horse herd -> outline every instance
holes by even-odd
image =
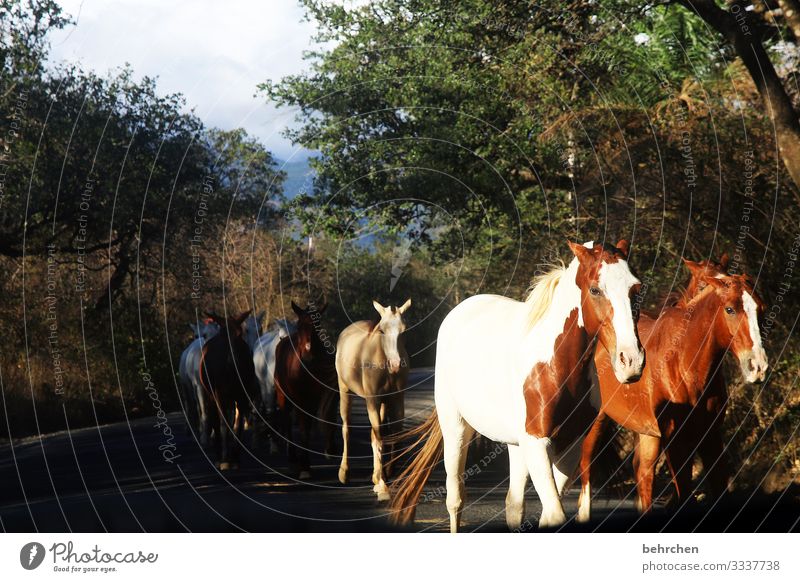
[[[409,360],[402,335],[406,327],[402,317],[411,304],[410,299],[400,307],[372,303],[379,317],[354,323],[341,332],[336,348],[326,341],[321,320],[327,305],[302,308],[293,302],[291,306],[298,320],[277,319],[270,330],[262,334],[263,313],[253,316],[249,311],[229,318],[208,312],[208,319],[190,326],[196,336],[182,353],[179,369],[180,383],[188,424],[196,433],[201,446],[209,446],[215,439],[220,470],[237,469],[244,423],[249,419],[254,428],[254,441],[262,434],[267,434],[272,452],[287,451],[291,473],[300,479],[311,478],[310,439],[314,424],[321,425],[326,436],[325,456],[333,455],[333,431],[338,402],[342,419],[343,454],[338,478],[345,484],[349,476],[348,459],[350,392],[365,398],[372,429],[375,492],[380,500],[388,499],[388,489],[384,477],[382,436],[398,432],[404,418],[403,395],[407,381]]]
[[[439,329],[435,366],[434,411],[422,425],[401,432],[409,359],[403,340],[404,315],[411,302],[398,307],[373,304],[379,317],[353,323],[341,332],[335,348],[322,338],[320,320],[324,309],[292,307],[298,323],[279,320],[271,331],[260,336],[261,318],[245,313],[228,319],[210,313],[210,320],[193,327],[197,337],[181,358],[181,377],[189,415],[204,445],[216,431],[221,469],[235,467],[243,421],[249,413],[266,420],[273,445],[284,445],[299,478],[310,477],[309,436],[315,420],[325,428],[329,454],[338,400],[343,444],[339,481],[349,481],[348,448],[351,393],[365,399],[371,427],[374,491],[380,501],[388,501],[389,517],[396,525],[412,522],[420,495],[434,467],[444,458],[450,531],[459,531],[465,499],[464,475],[468,448],[475,434],[508,445],[509,487],[505,502],[508,528],[518,529],[524,520],[526,487],[530,477],[542,505],[539,527],[555,527],[567,521],[560,497],[575,478],[581,480],[577,521],[591,519],[591,472],[600,435],[611,420],[635,434],[634,468],[640,512],[652,509],[656,462],[663,451],[678,501],[692,497],[692,470],[696,454],[704,466],[701,481],[710,499],[716,498],[728,489],[732,470],[726,459],[722,429],[728,390],[720,367],[726,352],[736,356],[745,382],[763,382],[768,365],[758,326],[765,307],[748,275],[729,272],[729,260],[684,261],[691,275],[684,293],[667,297],[659,315],[639,314],[641,284],[628,267],[629,244],[623,240],[615,244],[569,243],[573,260],[536,278],[524,302],[495,295],[475,295],[461,302],[445,318]],[[415,453],[391,485],[387,485],[395,443],[409,443],[403,454]],[[292,438],[293,426],[301,432],[298,440]]]

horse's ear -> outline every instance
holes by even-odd
[[[386,308],[380,304],[377,300],[373,300],[373,305],[377,312],[383,317]]]
[[[221,326],[223,326],[225,319],[214,312],[206,312],[207,317],[211,319],[214,322]]]
[[[195,335],[199,336],[200,334],[199,326],[196,324],[191,323],[189,324],[188,324],[190,328],[193,332]]]
[[[326,301],[322,306],[317,312],[321,315],[323,313],[324,313],[328,306],[328,304]]]
[[[730,258],[728,253],[726,252],[721,256],[719,260],[719,264],[723,271],[727,273],[728,266],[730,262]]]
[[[629,254],[630,244],[626,239],[622,239],[616,243],[616,248],[623,253],[625,259],[627,260]]]
[[[302,309],[292,300],[291,303],[292,310],[295,312],[298,317],[303,317],[301,316],[305,315],[305,311]]]
[[[241,313],[237,316],[234,319],[237,325],[241,325],[250,315],[252,311],[253,310],[248,310]]]
[[[730,286],[731,282],[729,279],[720,279],[714,276],[704,275],[701,280],[708,286],[712,286],[716,288],[722,288]]]
[[[705,270],[704,266],[699,263],[693,261],[682,257],[682,259],[687,268],[690,272],[693,277],[697,277],[699,278],[703,276],[706,270]]]
[[[263,321],[265,317],[266,313],[266,312],[262,310],[256,317],[256,320],[260,328],[263,324]]]
[[[590,260],[592,257],[592,251],[584,245],[570,241],[567,241],[570,248],[573,253],[578,260],[582,262]]]
[[[411,306],[412,302],[411,298],[409,298],[402,306],[398,308],[398,311],[401,315]]]

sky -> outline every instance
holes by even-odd
[[[314,24],[303,19],[304,11],[295,0],[228,0],[224,2],[212,0],[59,0],[59,4],[77,23],[51,35],[51,60],[79,61],[88,69],[101,74],[129,62],[137,78],[144,76],[158,77],[158,89],[163,94],[180,92],[186,97],[187,109],[193,108],[206,125],[229,129],[241,127],[260,139],[275,156],[282,160],[300,161],[310,154],[304,148],[293,145],[279,134],[293,121],[295,112],[287,109],[276,110],[261,96],[255,96],[258,84],[268,79],[277,80],[288,74],[296,74],[308,68],[302,59],[302,52],[313,47]]]

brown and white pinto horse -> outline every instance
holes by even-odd
[[[310,438],[315,419],[325,423],[323,430],[327,436],[326,455],[330,452],[336,401],[338,394],[333,347],[325,345],[320,336],[322,314],[327,307],[327,303],[317,310],[313,306],[303,309],[292,302],[292,309],[298,315],[297,331],[281,339],[276,348],[275,376],[276,402],[279,409],[279,426],[288,447],[290,467],[302,479],[310,478]],[[299,443],[294,441],[292,435],[293,420],[298,426],[300,433]]]
[[[763,381],[767,367],[767,358],[761,343],[757,317],[763,312],[763,304],[747,275],[725,275],[727,261],[724,256],[720,263],[684,261],[692,274],[685,297],[676,304],[666,308],[657,319],[642,315],[638,327],[649,362],[640,381],[623,386],[613,377],[606,354],[597,349],[595,360],[602,403],[600,412],[584,442],[581,463],[581,492],[578,521],[588,521],[591,516],[591,493],[590,474],[592,458],[599,437],[608,418],[637,434],[634,462],[640,511],[648,511],[651,507],[656,460],[663,449],[679,500],[686,500],[690,494],[694,454],[698,453],[704,464],[709,493],[716,497],[727,489],[729,472],[723,453],[724,448],[721,432],[728,392],[720,369],[725,352],[732,351],[739,360],[744,379],[749,382]]]
[[[244,338],[243,322],[248,318],[250,310],[235,317],[224,317],[211,313],[207,315],[220,327],[219,333],[204,344],[200,366],[200,375],[203,386],[208,393],[214,405],[208,407],[210,423],[217,433],[217,447],[219,451],[219,470],[238,468],[239,451],[244,420],[258,396],[252,357],[250,349]]]
[[[524,495],[529,474],[543,506],[539,526],[557,526],[566,520],[560,498],[563,488],[577,467],[581,443],[597,412],[589,402],[588,362],[594,337],[609,354],[615,375],[621,383],[639,379],[646,359],[637,335],[631,297],[641,284],[627,267],[628,242],[620,241],[616,247],[591,243],[581,244],[568,243],[575,257],[567,267],[556,268],[538,279],[525,302],[494,295],[476,295],[462,302],[447,315],[439,330],[435,369],[435,411],[423,425],[407,434],[417,436],[422,448],[395,482],[391,506],[395,523],[410,522],[423,487],[434,466],[443,453],[447,478],[447,505],[452,533],[459,528],[464,499],[464,473],[468,445],[475,431],[492,440],[509,444],[510,484],[506,502],[506,522],[512,530],[520,527],[524,516]]]

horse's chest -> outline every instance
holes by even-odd
[[[537,437],[549,437],[567,444],[572,442],[587,430],[596,416],[596,411],[591,405],[588,395],[590,384],[587,376],[586,357],[581,350],[570,351],[568,356],[554,357],[553,362],[536,364],[525,379],[523,386],[523,392],[525,403],[525,429],[527,433]]]

